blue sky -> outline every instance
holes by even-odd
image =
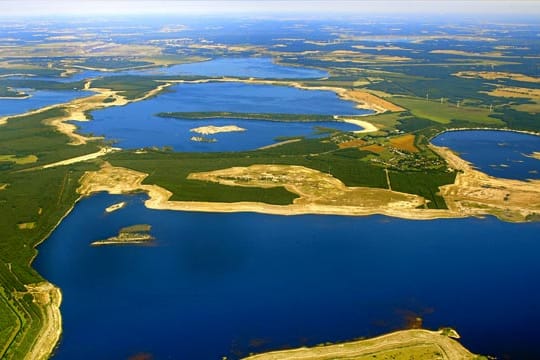
[[[380,1],[366,0],[250,0],[187,0],[181,1],[167,0],[17,0],[0,0],[0,16],[11,16],[30,15],[34,16],[69,15],[120,14],[124,15],[139,14],[222,14],[248,13],[265,14],[286,12],[300,14],[304,13],[319,14],[340,13],[365,15],[394,13],[407,14],[448,14],[483,15],[487,14],[516,15],[522,14],[531,15],[540,14],[540,1],[536,0],[523,1],[501,0],[497,1],[487,0],[478,0],[462,1],[458,0],[432,1],[384,0]]]

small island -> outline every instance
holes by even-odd
[[[190,129],[191,132],[194,132],[203,135],[210,135],[219,133],[232,132],[241,132],[246,131],[246,129],[239,127],[235,125],[219,126],[215,126],[209,125],[211,126],[206,126]]]
[[[201,136],[194,136],[190,138],[191,141],[200,142],[212,143],[217,142],[217,139],[213,138],[208,138]]]
[[[151,225],[143,224],[138,224],[120,229],[118,235],[103,240],[99,240],[91,243],[92,246],[112,245],[125,244],[138,244],[147,243],[151,241],[156,239],[148,233],[151,229]]]
[[[123,202],[117,203],[107,207],[105,210],[106,213],[111,213],[121,209],[126,205],[126,202],[124,200]]]

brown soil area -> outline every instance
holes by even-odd
[[[388,101],[373,94],[363,91],[355,90],[351,90],[345,92],[342,97],[346,99],[351,100],[355,102],[371,104],[375,110],[379,112],[383,112],[388,111],[395,112],[404,111],[404,109]]]
[[[368,151],[378,154],[381,153],[386,150],[385,147],[382,146],[377,144],[372,144],[370,145],[361,147],[361,150]]]
[[[401,136],[392,138],[389,140],[392,145],[396,148],[402,150],[404,150],[410,152],[417,152],[419,151],[417,147],[415,145],[415,135],[409,134],[408,134]]]
[[[352,140],[341,143],[338,145],[340,149],[356,147],[356,148],[359,147],[366,145],[366,141],[365,141],[361,139],[354,139],[356,140]]]

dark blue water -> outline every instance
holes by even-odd
[[[19,114],[32,110],[38,109],[49,105],[65,103],[77,98],[91,95],[93,93],[86,91],[70,90],[68,91],[38,90],[24,89],[25,93],[32,95],[28,98],[18,99],[0,99],[0,116]]]
[[[385,217],[275,216],[248,213],[218,214],[147,210],[142,203],[144,196],[113,196],[101,194],[82,200],[40,248],[34,266],[43,276],[62,288],[64,296],[62,309],[65,331],[55,359],[121,359],[141,353],[153,354],[156,359],[220,359],[224,356],[234,359],[252,352],[374,335],[405,327],[410,317],[422,316],[426,328],[453,326],[461,333],[463,343],[473,351],[518,359],[540,359],[538,346],[540,311],[540,264],[538,260],[540,223],[524,224],[503,223],[492,218],[421,221],[410,221]],[[89,247],[90,242],[116,234],[120,227],[139,223],[151,224],[156,243],[146,246]],[[107,206],[122,200],[128,201],[126,208],[110,214],[103,212]]]
[[[81,133],[103,135],[108,139],[114,139],[119,147],[131,149],[153,146],[171,146],[177,151],[235,151],[250,150],[274,143],[276,136],[317,136],[316,127],[321,126],[347,131],[359,130],[358,126],[337,122],[281,122],[232,119],[214,119],[196,120],[161,118],[154,115],[160,112],[172,112],[225,111],[234,112],[312,114],[364,114],[370,111],[355,108],[355,103],[339,99],[335,93],[328,91],[303,90],[291,87],[234,83],[205,83],[201,84],[182,84],[172,87],[170,91],[148,100],[137,102],[121,107],[112,107],[92,112],[93,121],[78,124]],[[219,126],[228,125],[236,125],[248,130],[244,132],[226,133],[209,136],[218,140],[214,143],[191,142],[190,137],[199,135],[189,131],[194,128],[209,125]]]
[[[540,136],[504,131],[469,130],[471,131],[456,131],[446,132],[433,139],[432,143],[438,146],[445,146],[455,151],[464,159],[472,163],[475,167],[488,174],[497,177],[522,180],[529,179],[540,179],[540,161],[530,156],[533,152],[540,152]]]

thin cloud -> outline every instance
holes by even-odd
[[[167,0],[150,1],[144,0],[107,0],[6,0],[0,2],[0,16],[40,16],[63,15],[134,15],[138,14],[147,15],[156,14],[244,14],[248,13],[259,14],[287,13],[296,14],[342,14],[356,15],[383,14],[458,14],[471,15],[475,14],[528,15],[540,14],[540,1],[493,1],[489,0],[461,1],[416,1],[396,0],[392,1],[350,0],[337,0],[333,1],[323,0],[254,0],[250,1],[242,0],[187,0],[183,1]]]

